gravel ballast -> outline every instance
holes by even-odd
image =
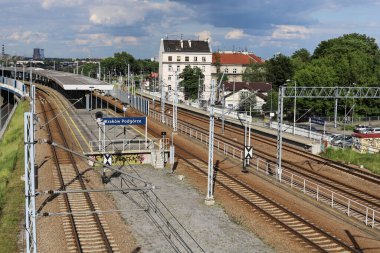
[[[216,204],[212,206],[208,206],[204,204],[204,195],[196,190],[187,182],[186,177],[181,181],[179,175],[172,174],[167,170],[159,170],[155,169],[150,166],[135,167],[141,177],[161,188],[155,190],[156,195],[173,214],[186,229],[205,252],[275,252],[252,233],[230,220],[225,211]],[[130,226],[131,231],[137,239],[137,245],[141,248],[141,252],[175,252],[157,227],[153,224],[144,211],[131,210],[123,213],[123,217]],[[131,201],[120,193],[114,193],[114,198],[119,209],[132,209],[137,207]],[[191,249],[195,252],[202,252],[200,248]],[[134,199],[139,198],[137,194],[133,194]],[[113,183],[120,181],[116,178]],[[170,218],[170,223],[175,219]]]

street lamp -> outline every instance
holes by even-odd
[[[90,87],[90,113],[92,117],[92,92],[94,88],[94,86],[90,86],[89,89]]]
[[[294,96],[295,94],[294,99],[294,110],[293,115],[294,113],[293,118],[293,135],[295,135],[296,121],[296,102],[297,88],[297,84],[295,80],[294,83]],[[285,81],[287,82],[291,82],[291,80],[289,79],[287,80]]]

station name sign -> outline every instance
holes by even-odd
[[[103,123],[106,125],[145,125],[146,123],[146,117],[119,117],[117,118],[102,118]]]
[[[316,118],[310,118],[311,123],[317,124],[320,125],[324,125],[325,123],[326,122],[322,119]]]

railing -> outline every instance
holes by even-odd
[[[91,150],[100,152],[104,153],[111,152],[129,152],[133,151],[134,152],[149,151],[154,145],[158,145],[161,140],[163,143],[163,148],[168,150],[169,144],[169,140],[166,138],[162,139],[149,139],[146,143],[144,139],[129,139],[107,140],[100,140],[90,141],[89,143]]]
[[[307,195],[336,209],[344,213],[361,221],[372,228],[380,228],[379,218],[380,220],[380,213],[372,208],[364,205],[356,201],[346,197],[327,188],[291,172],[283,169],[282,174],[282,183],[288,185],[292,188],[298,190],[306,195]],[[254,156],[250,163],[252,168],[256,169],[257,172],[261,172],[267,176],[275,178],[276,174],[275,172],[276,164],[269,162],[258,157]]]
[[[25,84],[17,80],[5,77],[0,76],[0,84],[6,88],[16,93],[22,97],[27,95],[26,87]]]
[[[340,211],[363,222],[368,226],[380,229],[380,213],[372,208],[364,205],[354,200],[348,198],[327,188],[293,173],[283,169],[282,174],[282,182],[286,185],[303,193]],[[250,161],[250,167],[253,168],[267,176],[276,178],[276,164],[255,156]],[[225,155],[242,160],[243,158],[243,150],[234,147],[228,144],[218,140],[214,140],[214,147]],[[177,130],[193,138],[198,140],[202,143],[208,145],[208,136],[181,123],[177,123]],[[161,114],[151,110],[149,116],[158,121],[161,121]],[[172,124],[172,118],[166,115],[164,124],[171,126]]]

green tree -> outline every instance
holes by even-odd
[[[239,111],[250,111],[250,108],[254,108],[257,102],[256,96],[253,92],[247,91],[241,91],[240,94],[240,98]]]
[[[291,79],[293,75],[293,66],[292,66],[290,58],[282,54],[279,54],[265,62],[266,72],[266,80],[274,85],[274,88],[278,87],[286,82],[286,80]]]
[[[264,64],[260,63],[251,63],[245,70],[243,74],[243,81],[248,82],[265,82],[266,80],[266,75],[265,68]]]
[[[311,55],[309,51],[307,49],[303,48],[301,48],[293,53],[291,57],[291,61],[293,68],[295,71],[302,68],[307,64],[309,63],[311,59]]]
[[[181,74],[180,72],[179,78],[182,79],[179,83],[179,86],[184,88],[184,93],[192,100],[197,98],[198,94],[198,86],[202,87],[203,83],[204,75],[202,71],[199,67],[195,67],[193,68],[190,66],[186,66],[183,70]]]

